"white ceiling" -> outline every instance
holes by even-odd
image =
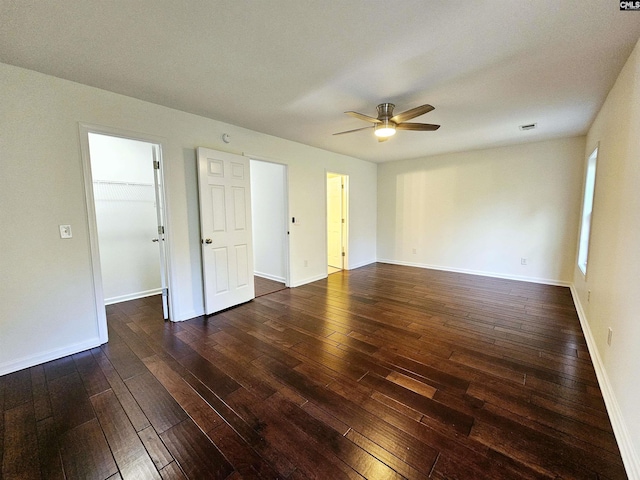
[[[383,162],[585,133],[640,35],[640,12],[620,12],[617,0],[474,0],[465,2],[445,0],[184,0],[0,0],[0,61],[160,104],[365,160]],[[437,132],[400,131],[386,143],[378,143],[370,130],[334,137],[332,133],[366,126],[365,122],[343,115],[349,109],[376,117],[375,105],[384,102],[394,102],[398,113],[427,102],[436,110],[412,121],[442,124]],[[537,122],[537,130],[522,132],[517,126]]]

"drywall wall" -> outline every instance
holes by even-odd
[[[382,261],[549,283],[569,283],[572,279],[579,211],[585,137],[578,137],[445,155],[378,165],[378,259]],[[521,258],[526,258],[527,265],[521,265]]]
[[[599,145],[587,273],[586,278],[576,265],[574,276],[575,295],[587,337],[590,342],[592,356],[629,477],[640,479],[640,385],[636,379],[640,368],[640,296],[638,290],[640,283],[640,40],[619,76],[589,131],[583,156],[585,162],[595,147]],[[611,346],[607,345],[608,327],[613,329]]]
[[[160,293],[162,286],[161,277],[159,243],[151,241],[158,238],[152,145],[144,142],[96,134],[89,134],[89,143],[97,225],[98,229],[102,281],[105,303],[110,304]]]
[[[259,276],[280,282],[285,282],[287,220],[285,191],[286,169],[284,165],[261,161],[251,160],[250,165],[254,264],[254,273]]]
[[[340,171],[350,175],[353,200],[351,204],[351,239],[352,265],[358,266],[376,261],[376,165],[216,121],[9,65],[0,64],[0,156],[2,163],[0,182],[0,220],[9,227],[0,238],[0,268],[6,280],[0,292],[0,374],[95,346],[99,343],[96,307],[94,297],[78,123],[92,124],[162,138],[168,215],[167,235],[170,242],[171,284],[174,305],[173,320],[181,320],[200,315],[203,311],[195,147],[201,146],[238,153],[244,152],[287,164],[289,169],[289,211],[304,220],[290,234],[291,282],[293,286],[326,277],[325,192],[325,170]],[[61,240],[58,231],[58,224],[71,224],[74,238]],[[231,144],[223,143],[222,133],[230,134]]]

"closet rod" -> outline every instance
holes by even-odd
[[[136,186],[141,186],[150,187],[155,185],[148,183],[127,182],[119,181],[112,181],[94,180],[93,182],[94,184],[109,185],[115,185]]]

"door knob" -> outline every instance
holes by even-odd
[[[213,243],[212,242],[212,239],[208,238],[206,239],[205,239],[204,243],[209,244]]]
[[[153,237],[152,242],[157,242],[160,240],[158,238],[154,238]]]

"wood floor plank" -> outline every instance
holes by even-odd
[[[76,371],[76,367],[73,361],[73,358],[69,356],[48,362],[43,365],[45,370],[46,378],[50,381],[60,377],[68,375]]]
[[[145,358],[144,363],[185,412],[203,431],[208,431],[213,429],[225,421],[216,413],[190,385],[164,362],[155,356]]]
[[[44,367],[40,364],[39,366],[30,367],[32,388],[32,393],[35,416],[37,421],[50,417],[52,413],[50,398],[45,374]]]
[[[17,406],[21,405],[32,400],[32,393],[31,374],[29,369],[24,369],[19,371],[9,374],[4,377],[4,410],[10,410]]]
[[[40,479],[40,471],[39,458],[37,446],[38,442],[35,415],[32,403],[27,402],[5,411],[4,448],[2,463],[2,474],[7,479]]]
[[[120,376],[102,350],[97,348],[92,350],[92,354],[116,396],[117,396],[127,415],[137,431],[141,431],[150,425],[149,419],[145,415]]]
[[[254,276],[255,293],[257,297],[269,294],[287,288],[284,283],[257,276]]]
[[[95,414],[92,406],[79,374],[74,368],[74,372],[64,376],[56,378],[48,382],[50,396],[52,409],[57,428],[59,434],[62,434],[90,420],[95,419]],[[71,363],[73,366],[73,361],[71,358]]]
[[[144,446],[114,393],[110,389],[92,397],[91,401],[119,470],[124,478],[139,478],[160,479],[160,475],[156,469]]]
[[[359,381],[360,382],[383,394],[420,412],[427,416],[453,428],[458,432],[468,436],[474,420],[471,416],[415,392],[393,382],[369,373]]]
[[[411,466],[396,457],[386,450],[354,430],[350,430],[347,435],[348,439],[363,450],[374,456],[394,470],[403,477],[412,480],[424,480],[428,478],[427,468],[423,468],[422,471]]]
[[[163,480],[187,480],[183,472],[175,461],[174,461],[169,464],[160,470],[160,473]]]
[[[385,378],[390,381],[410,390],[422,396],[429,398],[433,398],[433,395],[437,392],[436,388],[425,383],[419,381],[409,376],[404,375],[398,372],[392,372],[385,377]]]
[[[240,387],[238,383],[206,359],[195,353],[184,357],[179,361],[203,383],[218,395],[223,398]]]
[[[269,403],[251,397],[248,392],[244,392],[243,402],[245,411],[251,418],[256,419],[252,423],[258,427],[261,435],[273,448],[290,460],[292,464],[306,476],[310,477],[343,479],[350,478],[362,478],[354,470],[335,456],[326,455],[325,447],[320,445],[298,428],[296,428]],[[304,449],[299,448],[304,444]]]
[[[327,389],[321,388],[304,377],[289,369],[275,360],[264,360],[261,364],[303,393],[334,416],[345,423],[362,432],[367,432],[376,437],[376,443],[393,453],[398,451],[409,452],[411,457],[414,457],[413,464],[423,466],[426,458],[434,462],[437,455],[436,451],[409,438],[401,431],[392,426],[380,421],[357,405]]]
[[[254,478],[271,479],[275,480],[281,477],[277,470],[264,458],[255,450],[246,443],[243,440],[228,424],[223,423],[208,433],[208,435],[234,467],[241,476],[241,478]]]
[[[109,359],[111,363],[123,380],[126,380],[146,372],[146,369],[141,361],[129,347],[115,332],[110,332],[110,342],[102,346],[101,349]]]
[[[519,437],[518,441],[525,441],[527,437],[533,438],[537,446],[543,445],[545,441],[556,446],[556,454],[562,456],[569,465],[578,458],[580,464],[592,470],[592,475],[605,471],[609,473],[603,475],[607,478],[626,478],[621,475],[622,461],[618,453],[608,451],[599,446],[595,445],[596,441],[585,441],[571,434],[564,433],[552,427],[543,425],[538,422],[487,403],[478,413],[479,424],[488,420],[492,427],[501,430],[507,428],[513,433],[517,430],[521,430],[523,434]],[[533,453],[536,449],[530,449],[528,453]],[[510,457],[515,459],[519,457],[511,455]],[[493,450],[501,451],[495,447]]]
[[[280,412],[302,431],[315,440],[319,449],[326,445],[331,445],[330,452],[352,468],[365,478],[371,478],[378,477],[388,479],[399,479],[404,477],[377,457],[349,440],[329,426],[318,420],[296,405],[289,402],[277,393],[268,399],[267,404],[275,410]]]
[[[49,417],[37,422],[38,448],[41,477],[48,480],[64,480],[65,478],[60,451],[58,444],[58,438],[57,431],[53,417]]]
[[[210,440],[189,418],[163,432],[160,436],[167,447],[176,460],[188,479],[226,479],[234,469]]]
[[[93,356],[90,351],[85,351],[72,356],[77,370],[82,380],[88,395],[91,396],[104,392],[111,388],[100,367]]]
[[[59,440],[65,475],[69,478],[74,478],[92,480],[103,480],[118,472],[116,465],[98,420],[94,418],[64,433]]]
[[[145,373],[124,381],[138,404],[151,424],[159,434],[185,420],[188,416],[157,379],[148,371]]]
[[[145,447],[156,467],[160,471],[172,462],[173,458],[152,426],[150,426],[137,433]]]
[[[196,347],[197,352],[205,358],[211,363],[221,369],[239,385],[261,398],[267,398],[277,391],[261,378],[253,373],[243,362],[237,361],[233,358],[226,355],[219,350],[204,346],[200,347]]]

